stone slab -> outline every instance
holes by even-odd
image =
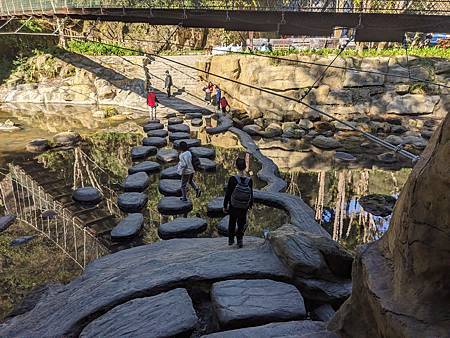
[[[150,123],[143,126],[144,131],[147,132],[155,130],[160,130],[164,128],[164,125],[161,123]]]
[[[211,172],[216,170],[217,166],[217,164],[213,161],[209,159],[205,158],[199,158],[200,162],[200,164],[198,168],[201,171]]]
[[[190,133],[184,132],[171,132],[169,136],[169,140],[172,141],[184,139],[187,139],[191,137]]]
[[[295,286],[286,283],[278,282],[266,279],[254,280],[242,280],[232,280],[220,282],[213,284],[211,291],[211,299],[215,313],[218,319],[221,328],[237,328],[243,326],[252,326],[270,323],[276,321],[283,321],[303,319],[306,315],[306,310],[302,296]]]
[[[74,201],[83,204],[91,205],[95,205],[101,202],[102,198],[100,191],[93,187],[82,187],[77,189],[72,193],[72,197]]]
[[[163,147],[167,145],[167,141],[166,138],[162,137],[146,137],[148,138],[144,138],[143,141],[142,140],[144,146],[153,146],[158,148]]]
[[[216,225],[216,228],[220,236],[228,236],[229,230],[228,232],[229,224],[229,215],[227,215],[221,219]]]
[[[344,280],[331,282],[326,280],[318,279],[296,278],[295,283],[302,291],[303,296],[307,299],[317,302],[324,302],[339,306],[349,298],[351,294],[352,290],[352,284],[351,280]]]
[[[199,118],[196,118],[191,120],[191,125],[195,127],[199,127],[203,125],[203,119]]]
[[[192,113],[187,113],[185,114],[185,118],[190,120],[197,119],[202,119],[203,115],[201,112],[190,112]]]
[[[167,168],[161,171],[160,178],[163,179],[178,179],[181,177],[177,172],[177,165],[175,165]]]
[[[168,136],[168,131],[163,129],[159,129],[161,130],[156,130],[148,131],[147,133],[148,137],[162,137],[164,138]]]
[[[216,154],[215,149],[211,148],[195,146],[194,147],[190,147],[190,152],[196,156],[200,158],[205,158],[214,159]]]
[[[112,229],[111,234],[111,239],[115,241],[120,241],[130,239],[136,236],[144,226],[144,216],[140,213],[132,213],[122,220]]]
[[[168,118],[168,125],[177,125],[182,124],[184,120],[182,118],[176,117],[172,117]]]
[[[125,179],[123,184],[123,188],[125,192],[143,192],[149,186],[150,180],[148,175],[144,172],[137,172],[137,173],[130,175]]]
[[[173,124],[168,126],[168,131],[173,133],[178,132],[190,133],[190,128],[188,125],[184,124]]]
[[[118,197],[117,203],[119,207],[123,212],[132,213],[137,213],[141,211],[146,205],[148,201],[148,196],[142,193],[134,192],[128,192],[120,195]]]
[[[150,156],[155,155],[158,149],[154,146],[136,146],[131,149],[131,158],[134,160],[145,159]]]
[[[148,174],[150,174],[155,173],[160,171],[161,167],[159,163],[151,161],[144,161],[129,168],[128,171],[129,175],[134,174],[140,172],[144,172]]]
[[[179,157],[178,151],[177,151],[173,149],[159,149],[156,156],[157,160],[162,161],[160,162],[168,163],[176,161],[178,161],[178,155]]]
[[[206,128],[206,132],[209,134],[219,134],[224,132],[231,128],[233,125],[233,121],[227,116],[221,115],[220,117],[219,115],[218,123],[217,127],[214,127]]]
[[[210,217],[223,217],[224,215],[223,210],[224,198],[222,195],[221,197],[217,197],[210,201],[207,205],[207,215]]]
[[[178,238],[188,238],[197,237],[198,234],[206,230],[207,226],[207,221],[199,217],[185,218],[180,217],[170,222],[166,223],[160,224],[158,231],[159,237],[165,240],[169,239]]]
[[[185,141],[188,147],[188,148],[195,147],[197,147],[201,145],[201,141],[198,139],[182,139],[178,140],[174,140],[173,142],[173,146],[175,149],[179,149],[180,147],[180,143]]]
[[[16,216],[14,215],[7,215],[0,217],[0,233],[7,230],[15,221],[16,220]]]
[[[159,201],[158,206],[158,210],[161,214],[166,215],[176,215],[185,214],[191,211],[193,207],[191,200],[183,201],[178,197],[164,197]]]
[[[181,195],[181,180],[179,179],[161,179],[159,182],[159,187],[158,185],[159,192],[165,196],[176,196],[180,197]]]
[[[154,338],[173,337],[183,335],[188,335],[192,332],[198,321],[192,302],[186,290],[179,288],[155,296],[135,299],[120,305],[90,323],[82,332],[80,337],[85,338],[110,337],[150,337]]]

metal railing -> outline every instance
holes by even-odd
[[[263,0],[252,2],[241,0],[0,0],[0,16],[7,17],[18,15],[30,15],[53,12],[58,13],[75,9],[141,8],[150,9],[174,9],[197,10],[246,10],[269,11],[298,12],[298,11],[313,12],[354,13],[369,13],[435,15],[450,15],[450,0],[332,0]]]

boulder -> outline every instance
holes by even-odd
[[[159,172],[161,167],[159,163],[151,161],[144,161],[129,168],[128,171],[129,175],[134,174],[140,172],[144,172],[148,174],[149,175],[154,173]]]
[[[164,128],[164,125],[161,123],[149,123],[145,125],[144,124],[143,128],[145,132],[155,131],[156,130],[160,130]]]
[[[181,132],[171,132],[169,136],[169,140],[172,141],[184,139],[189,139],[191,135],[189,134],[191,133]]]
[[[180,197],[181,195],[181,180],[179,179],[160,179],[158,188],[159,192],[165,196],[176,196]]]
[[[315,122],[314,125],[315,130],[319,133],[330,131],[334,132],[336,130],[334,126],[334,125],[329,122],[323,121],[318,121],[320,122]]]
[[[174,124],[168,126],[168,131],[174,133],[178,132],[181,133],[181,132],[186,133],[190,133],[190,128],[188,125],[184,124]]]
[[[332,281],[328,281],[323,279],[305,278],[299,278],[301,277],[295,279],[295,283],[300,290],[302,290],[302,294],[305,299],[315,302],[324,302],[332,304],[337,307],[338,307],[350,297],[352,290],[352,283],[350,279],[345,279]]]
[[[197,325],[198,319],[190,297],[185,289],[178,288],[155,296],[140,298],[129,301],[114,308],[110,311],[91,322],[83,330],[79,336],[83,338],[112,337],[152,337],[157,338],[185,336],[189,336]]]
[[[101,202],[102,198],[103,198],[102,195],[99,190],[93,187],[82,187],[77,189],[72,193],[72,197],[75,202],[86,205],[96,205]]]
[[[23,245],[33,240],[36,236],[24,236],[17,238],[11,241],[10,244],[11,247],[15,247],[18,246]],[[0,328],[1,330],[1,326]]]
[[[332,137],[327,137],[322,135],[318,135],[313,139],[311,143],[315,146],[322,149],[335,149],[341,147],[342,145],[339,141]]]
[[[394,97],[393,100],[389,102],[386,108],[386,112],[395,114],[400,115],[421,115],[432,114],[434,110],[440,99],[440,96],[432,96],[418,95],[406,94],[408,95]]]
[[[306,314],[303,298],[295,286],[288,284],[265,279],[253,280],[240,280],[232,280],[214,283],[211,289],[211,300],[215,314],[218,319],[220,327],[229,329],[244,326],[252,326],[266,324],[275,321],[285,321],[305,318]]]
[[[38,153],[47,151],[50,147],[49,141],[45,139],[35,139],[31,141],[26,145],[26,147],[27,151],[35,153]]]
[[[346,125],[346,124],[336,121],[334,121],[331,123],[335,126],[336,130],[341,131],[353,131],[354,129],[349,126]],[[357,123],[355,122],[346,122],[355,128],[357,127]]]
[[[205,158],[214,159],[216,153],[214,148],[198,147],[190,147],[189,149],[191,153],[199,158]]]
[[[177,140],[173,141],[173,145],[174,149],[178,149],[180,148],[180,144],[181,142],[185,142],[187,144],[188,148],[193,147],[197,147],[201,145],[201,141],[199,139],[195,139],[187,138],[189,139],[185,139]]]
[[[385,138],[385,142],[386,141],[394,145],[400,145],[404,143],[404,141],[402,137],[394,135],[389,135],[389,136]]]
[[[131,156],[132,160],[146,159],[150,156],[155,155],[157,152],[157,148],[154,146],[136,146],[131,149]]]
[[[140,232],[144,225],[144,216],[140,213],[131,213],[125,218],[120,221],[111,231],[111,240],[116,241],[128,240],[136,236]]]
[[[276,123],[272,123],[268,125],[268,126],[264,131],[260,133],[260,135],[266,138],[271,138],[278,137],[282,135],[283,131],[280,125]]]
[[[313,122],[312,122],[308,119],[302,119],[298,122],[298,126],[303,129],[308,130],[313,128],[314,126]]]
[[[361,197],[358,202],[365,211],[377,216],[385,217],[391,214],[397,200],[395,197],[388,195],[375,194],[366,195]]]
[[[192,210],[193,206],[191,200],[183,201],[178,197],[163,197],[159,202],[157,207],[160,214],[165,215],[177,215],[186,214]]]
[[[177,173],[177,169],[179,167],[176,165],[167,168],[161,171],[160,178],[163,179],[179,179],[181,176]]]
[[[0,217],[0,233],[7,230],[15,221],[16,220],[16,216],[14,215],[6,215]]]
[[[401,134],[407,131],[407,128],[401,125],[391,125],[390,127],[390,131],[395,134]]]
[[[207,203],[207,215],[210,217],[222,217],[224,216],[223,209],[224,202],[224,198],[223,196],[221,197],[217,197]]]
[[[200,164],[198,168],[200,171],[211,172],[216,170],[217,166],[217,165],[214,161],[207,158],[199,158],[200,162]]]
[[[425,129],[421,131],[421,136],[425,139],[430,139],[432,136],[434,132],[433,130]]]
[[[315,320],[324,321],[322,322],[327,322],[334,316],[336,312],[330,304],[324,304],[315,308],[312,312],[312,318]]]
[[[203,119],[201,118],[195,118],[191,120],[191,125],[195,127],[199,127],[203,125]]]
[[[81,137],[78,133],[72,132],[61,132],[63,133],[56,134],[53,138],[53,140],[56,145],[63,146],[73,146],[77,144],[77,143],[81,141]]]
[[[142,192],[148,188],[150,181],[149,177],[146,172],[137,172],[137,173],[127,176],[123,184],[123,188],[125,192]]]
[[[339,161],[346,162],[352,162],[356,161],[356,157],[348,153],[344,152],[337,151],[335,154],[335,159]]]
[[[144,138],[142,142],[144,146],[151,146],[159,148],[167,146],[167,142],[166,138],[160,137],[146,137],[148,138]]]
[[[377,160],[379,160],[379,161],[387,164],[391,164],[397,162],[398,160],[396,154],[392,152],[387,152],[377,155]]]
[[[164,138],[168,136],[168,131],[163,129],[159,129],[161,130],[156,130],[148,131],[147,133],[148,137],[159,137]]]
[[[146,206],[149,198],[145,194],[136,192],[127,192],[118,196],[117,203],[119,207],[123,212],[130,213],[138,213],[142,211]]]
[[[197,217],[193,217],[191,218],[177,218],[171,222],[160,224],[158,230],[158,234],[160,238],[166,240],[176,238],[190,238],[197,237],[198,234],[201,233],[207,229],[207,223],[204,219]]]
[[[168,119],[168,125],[178,125],[183,123],[183,119],[178,117],[171,117],[169,118]]]
[[[177,161],[179,156],[178,151],[177,151],[173,149],[159,149],[156,156],[157,160],[163,162],[163,163],[167,163]]]
[[[219,234],[220,235],[224,236],[228,236],[229,232],[229,215],[227,215],[221,219],[216,225],[216,228]]]
[[[258,125],[254,124],[250,124],[243,127],[243,131],[244,131],[250,135],[252,136],[256,136],[259,135],[260,132],[262,132],[262,128]]]

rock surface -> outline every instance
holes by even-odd
[[[165,240],[169,239],[178,238],[189,238],[196,237],[200,233],[206,230],[207,226],[207,222],[203,219],[198,217],[186,218],[182,218],[180,217],[170,222],[161,224],[158,229],[158,233],[159,237]]]
[[[131,158],[134,160],[145,159],[150,156],[155,155],[158,149],[154,146],[136,146],[131,149]]]
[[[169,118],[168,119],[168,125],[178,125],[183,123],[183,119],[178,117],[171,117]]]
[[[198,168],[199,170],[204,171],[210,172],[211,171],[215,171],[217,167],[217,165],[214,161],[207,158],[199,158],[200,162],[200,164]]]
[[[183,133],[190,133],[190,128],[188,125],[184,124],[174,124],[168,126],[168,131],[174,133],[178,133],[176,132]]]
[[[53,138],[54,143],[58,145],[65,146],[72,146],[76,144],[81,141],[81,137],[78,133],[72,132],[63,132],[55,135]]]
[[[16,216],[14,215],[6,215],[0,217],[0,233],[8,229],[15,221],[16,220]]]
[[[164,147],[167,145],[167,141],[165,137],[146,137],[148,138],[144,138],[143,141],[142,140],[144,146],[152,146],[160,148],[160,147]]]
[[[129,168],[128,171],[129,175],[134,174],[140,172],[144,172],[150,175],[151,174],[160,171],[161,167],[159,163],[151,161],[144,161]]]
[[[45,139],[35,139],[31,141],[26,145],[26,147],[27,151],[34,152],[43,152],[49,149],[50,147],[49,141]]]
[[[169,140],[172,141],[185,139],[189,139],[190,137],[190,133],[184,132],[171,132],[169,135]]]
[[[181,177],[177,172],[177,165],[175,165],[162,170],[160,176],[161,179],[178,179]]]
[[[185,214],[191,211],[193,207],[191,200],[183,201],[178,197],[164,197],[159,201],[158,206],[158,210],[161,214],[166,215],[176,215]]]
[[[391,214],[397,200],[395,197],[388,195],[375,194],[366,195],[361,197],[358,202],[362,207],[365,211],[377,216],[385,217]]]
[[[195,147],[197,147],[201,145],[201,141],[198,139],[179,139],[181,140],[176,140],[173,142],[173,146],[175,149],[179,149],[180,148],[180,144],[181,142],[185,142],[187,144],[188,148]]]
[[[31,241],[36,237],[34,236],[23,236],[18,238],[17,238],[12,241],[11,240],[10,246],[13,247],[19,246],[27,243]],[[0,328],[1,330],[1,326]]]
[[[149,186],[150,180],[148,175],[144,172],[137,172],[137,173],[130,175],[124,180],[123,187],[125,192],[143,192]]]
[[[159,137],[164,138],[168,136],[168,131],[163,129],[159,129],[161,130],[156,130],[148,131],[147,133],[148,137]]]
[[[176,196],[180,197],[181,195],[181,180],[179,179],[161,179],[159,182],[159,187],[158,185],[159,192],[165,196]]]
[[[207,213],[209,217],[222,217],[224,216],[223,209],[224,202],[224,198],[222,195],[221,197],[217,197],[210,201],[207,205]]]
[[[151,123],[144,125],[143,128],[145,132],[153,131],[155,130],[159,130],[164,128],[164,125],[161,123]]]
[[[211,299],[215,313],[218,319],[221,328],[234,328],[244,326],[252,326],[264,324],[276,321],[283,321],[301,319],[305,317],[306,312],[302,296],[295,286],[288,284],[265,279],[259,280],[232,280],[220,282],[213,284],[211,291]]]
[[[103,337],[151,337],[158,338],[171,337],[188,334],[193,330],[197,323],[198,319],[189,296],[185,289],[176,289],[168,292],[159,294],[155,296],[135,299],[120,305],[90,323],[82,332],[80,337],[92,338]]]
[[[214,159],[215,155],[215,149],[213,148],[199,147],[195,146],[190,148],[190,152],[194,155],[200,158],[205,158]]]
[[[318,135],[313,139],[311,143],[316,146],[322,149],[335,149],[341,147],[342,145],[340,142],[332,137],[327,137],[322,135]]]
[[[122,194],[118,196],[117,203],[119,207],[123,212],[130,213],[139,213],[146,205],[148,201],[148,198],[146,194],[135,192],[128,192]]]
[[[167,163],[177,161],[179,156],[178,151],[177,151],[173,149],[159,149],[156,156],[157,160],[162,161],[160,162]]]
[[[89,205],[95,205],[101,202],[102,198],[100,191],[93,187],[83,187],[76,189],[72,194],[72,196],[73,200],[79,203]]]
[[[144,216],[139,213],[131,213],[112,229],[111,234],[111,239],[117,241],[125,240],[130,239],[137,235],[144,226]]]

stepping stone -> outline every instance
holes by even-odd
[[[41,213],[40,217],[47,220],[56,219],[58,215],[55,210],[45,210],[45,211]]]
[[[177,165],[175,165],[167,168],[161,171],[160,178],[163,179],[178,179],[181,177],[177,172]]]
[[[137,235],[144,226],[144,216],[140,213],[130,213],[127,217],[120,221],[120,223],[113,228],[111,232],[111,239],[114,241],[118,241],[130,239]]]
[[[207,205],[207,215],[210,217],[223,217],[225,214],[223,212],[224,197],[222,195],[221,197],[217,197],[210,201]]]
[[[159,163],[151,161],[144,161],[129,168],[128,171],[129,175],[134,174],[140,172],[144,172],[148,174],[151,174],[160,171],[161,167]]]
[[[17,238],[10,242],[10,246],[13,247],[19,246],[25,244],[29,242],[35,238],[35,236],[24,236]]]
[[[181,180],[179,179],[161,179],[159,183],[159,192],[165,196],[176,196],[180,197],[181,195]]]
[[[150,181],[149,177],[146,172],[138,172],[136,173],[128,176],[125,180],[123,184],[123,188],[125,192],[142,192],[146,189],[148,188]]]
[[[123,212],[132,213],[139,213],[146,205],[148,201],[148,198],[146,194],[135,192],[128,192],[122,194],[118,196],[117,202],[119,207]]]
[[[178,161],[178,159],[179,155],[177,151],[173,149],[160,149],[157,154],[156,158],[160,161],[166,163],[172,162],[174,161]]]
[[[170,141],[172,141],[184,139],[189,139],[191,137],[190,133],[182,132],[172,132],[174,133],[170,133],[169,138]]]
[[[227,237],[229,232],[228,230],[229,224],[229,215],[227,215],[219,221],[216,225],[216,228],[219,234],[223,236]]]
[[[166,138],[160,137],[146,137],[148,138],[144,138],[143,141],[142,140],[144,146],[151,146],[160,148],[165,146],[167,145],[167,141]]]
[[[60,146],[72,146],[80,142],[81,140],[81,135],[75,132],[62,132],[57,134],[53,137],[53,139],[54,143]]]
[[[193,238],[197,237],[197,234],[201,233],[207,229],[207,224],[206,220],[196,217],[190,218],[178,218],[170,222],[161,224],[158,230],[159,237],[165,240],[169,239],[178,238]]]
[[[187,138],[189,139],[185,139],[177,140],[173,141],[173,146],[175,149],[179,149],[180,147],[180,143],[182,142],[186,142],[188,147],[188,148],[200,146],[201,145],[201,141],[198,139],[193,139]]]
[[[27,151],[32,152],[36,152],[36,153],[48,151],[46,150],[50,149],[50,144],[48,140],[47,139],[39,138],[41,139],[36,139],[29,142],[26,146]]]
[[[212,159],[214,158],[216,153],[215,151],[216,150],[212,148],[200,147],[190,147],[190,149],[189,149],[191,153],[199,158],[208,158]]]
[[[148,131],[147,133],[148,137],[160,137],[164,138],[168,136],[168,131],[163,129],[159,129],[161,130],[156,130]]]
[[[178,125],[183,123],[183,119],[178,117],[171,117],[169,118],[168,119],[168,123],[169,127],[171,125]]]
[[[191,119],[189,120],[196,119],[202,119],[203,115],[202,113],[193,112],[191,113],[186,113],[185,116],[186,119]]]
[[[214,283],[211,290],[211,300],[213,307],[221,328],[235,328],[245,326],[253,326],[275,322],[303,319],[306,315],[306,310],[302,296],[295,286],[289,284],[266,279],[256,280],[232,280]]]
[[[164,125],[160,123],[151,123],[144,125],[143,128],[145,132],[153,131],[155,130],[159,130],[164,128]]]
[[[167,114],[166,112],[165,118],[169,119],[175,117],[176,117],[177,114],[174,112],[168,112]]]
[[[173,125],[169,125],[168,127],[168,131],[171,132],[175,133],[176,132],[183,132],[188,133],[190,132],[190,128],[188,125],[184,124],[175,124]]]
[[[149,124],[153,124],[160,123],[160,119],[153,119],[151,120],[150,120],[146,123]]]
[[[132,160],[144,159],[157,153],[157,148],[153,146],[135,146],[137,147],[133,147],[131,151],[131,156]]]
[[[107,312],[87,325],[80,334],[80,338],[115,337],[151,337],[155,338],[170,337],[188,337],[199,322],[190,297],[185,289],[178,288],[152,297],[138,298],[117,306]]]
[[[14,215],[7,215],[0,217],[0,233],[7,230],[15,221],[16,220],[16,216]]]
[[[194,118],[196,119],[192,119],[191,122],[192,126],[198,127],[203,125],[203,119],[199,118]]]
[[[158,204],[158,211],[163,215],[176,215],[185,214],[191,211],[193,208],[192,202],[190,200],[186,201],[182,201],[179,197],[163,197]]]
[[[77,189],[72,193],[72,197],[75,202],[86,205],[96,205],[101,202],[102,198],[100,191],[93,187],[82,187]]]
[[[200,162],[200,164],[198,168],[200,171],[204,171],[208,172],[215,171],[217,166],[215,162],[209,159],[205,158],[199,158]]]

